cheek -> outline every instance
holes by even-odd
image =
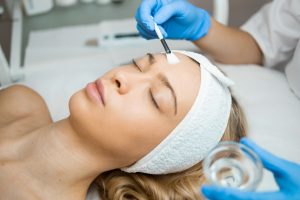
[[[166,137],[176,125],[175,123],[169,120],[153,108],[146,103],[148,99],[131,98],[121,99],[117,97],[111,98],[108,106],[104,108],[98,108],[90,102],[84,92],[85,91],[80,91],[72,96],[69,103],[70,111],[70,118],[74,127],[80,132],[85,140],[88,140],[97,145],[99,148],[104,149],[109,152],[112,156],[132,162],[136,161],[148,153]]]
[[[115,123],[114,133],[110,132],[110,137],[107,141],[113,142],[110,146],[112,150],[118,152],[120,157],[126,157],[133,162],[138,160],[148,153],[164,139],[171,131],[175,126],[175,124],[173,124],[165,117],[160,114],[154,113],[157,111],[149,111],[147,108],[132,104],[134,105],[124,107],[123,112],[119,114]]]

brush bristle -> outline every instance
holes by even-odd
[[[165,55],[167,55],[167,59],[169,64],[175,64],[179,63],[179,60],[177,56],[172,52],[168,54]]]

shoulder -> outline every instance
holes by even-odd
[[[3,95],[9,95],[10,97],[15,96],[24,95],[31,96],[29,95],[36,96],[39,94],[30,88],[26,86],[20,84],[16,84],[11,86],[10,86],[1,90],[0,91],[0,97],[3,97]]]
[[[51,119],[48,109],[44,100],[38,93],[31,89],[25,86],[21,85],[13,85],[0,91],[0,125],[3,124],[9,123],[12,121],[29,117],[38,117],[42,119],[46,118]]]

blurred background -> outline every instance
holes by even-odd
[[[21,50],[21,62],[24,63],[24,55],[25,49],[28,43],[29,33],[32,31],[42,30],[61,27],[97,23],[103,20],[114,19],[120,19],[133,17],[137,7],[142,0],[116,0],[112,2],[111,0],[76,0],[51,0],[53,7],[49,8],[49,4],[46,11],[41,11],[41,13],[33,14],[27,13],[25,7],[22,8],[23,20]],[[229,17],[229,25],[237,27],[241,25],[256,11],[264,4],[271,0],[230,0]],[[12,10],[14,0],[0,0],[0,43],[6,57],[9,61],[12,41],[12,28],[13,14],[8,11]],[[213,0],[189,0],[194,4],[207,10],[212,14],[213,4]],[[23,4],[31,4],[38,2],[49,1],[47,0],[24,0]],[[72,4],[73,1],[77,3]]]

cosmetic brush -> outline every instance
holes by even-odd
[[[179,60],[175,54],[171,51],[166,42],[157,24],[154,21],[154,25],[155,31],[163,46],[165,50],[167,58],[169,64],[175,64],[179,63]]]

